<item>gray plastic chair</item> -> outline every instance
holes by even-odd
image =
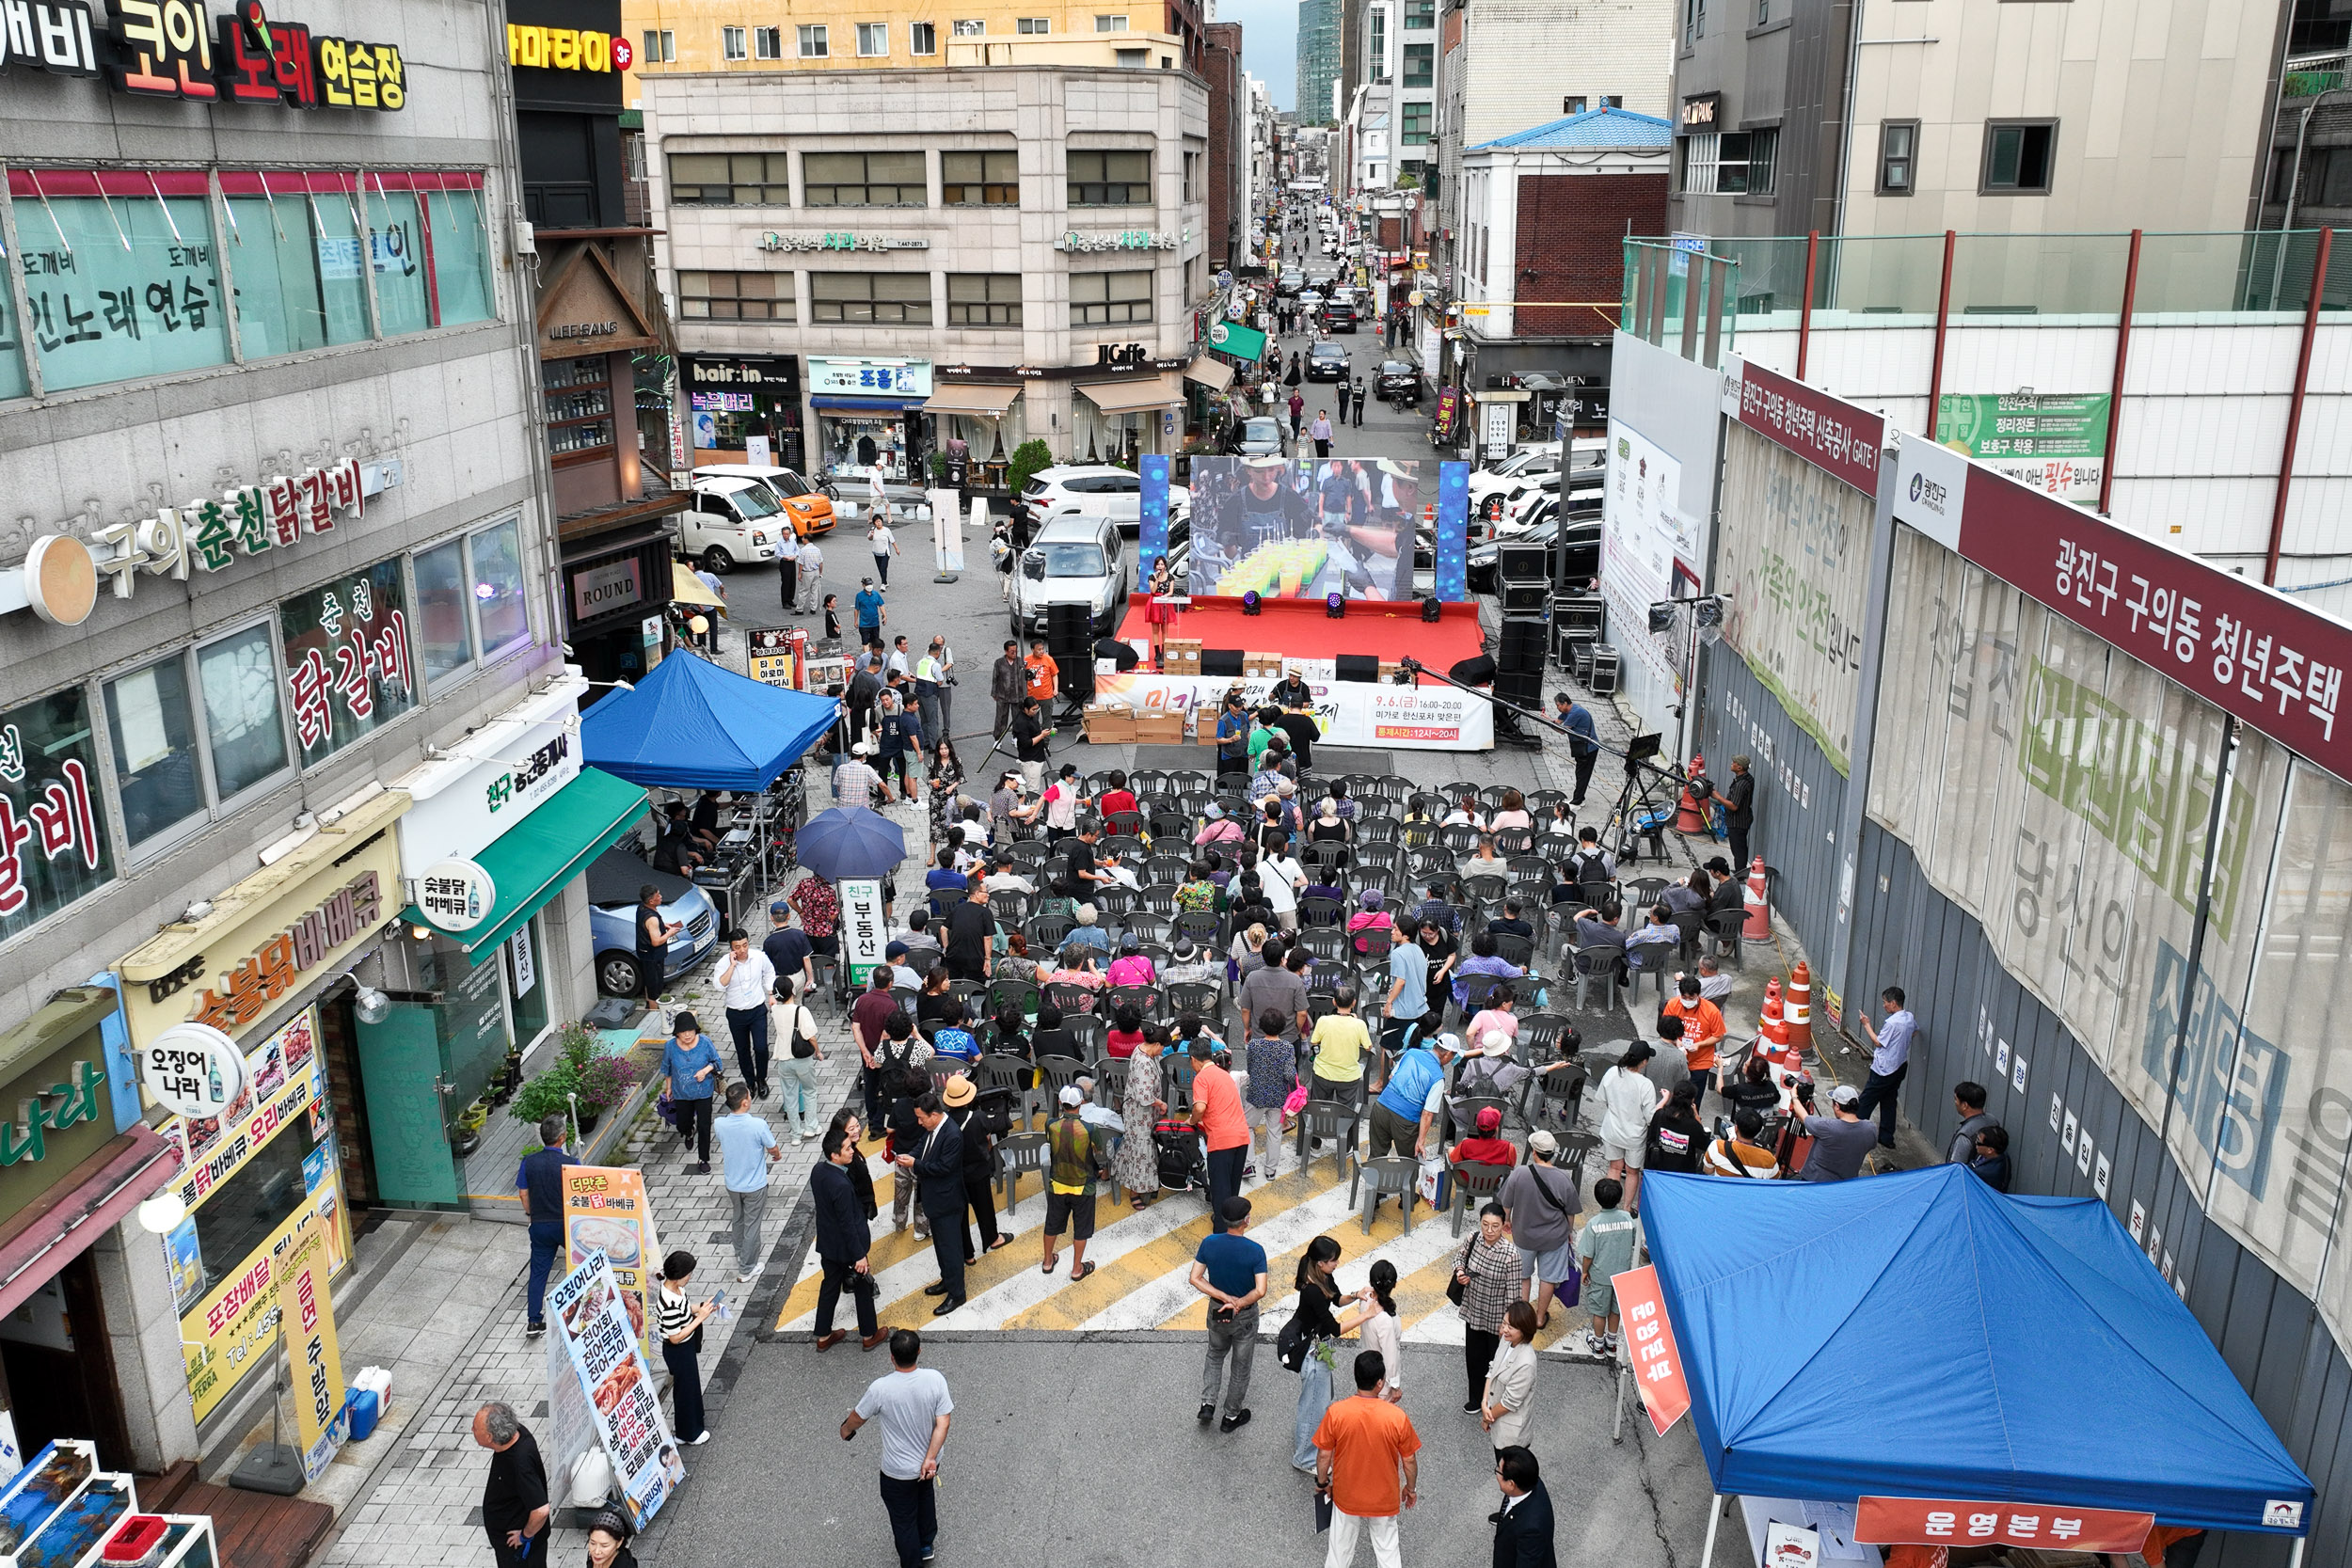
[[[1357,1145],[1363,1114],[1357,1106],[1310,1097],[1299,1113],[1296,1133],[1297,1152],[1302,1171],[1309,1169],[1313,1160],[1323,1156],[1312,1149],[1313,1140],[1324,1139],[1330,1147],[1330,1157],[1339,1162],[1338,1171],[1344,1174],[1351,1165],[1361,1165]]]
[[[1451,1199],[1453,1236],[1459,1237],[1465,1213],[1495,1196],[1510,1174],[1511,1167],[1476,1163],[1449,1162],[1453,1189]]]
[[[1019,1177],[1024,1172],[1035,1171],[1040,1177],[1041,1187],[1049,1170],[1052,1156],[1048,1138],[1042,1132],[1013,1132],[996,1140],[997,1184],[1004,1195],[1004,1211],[1009,1216],[1016,1212]]]
[[[1575,956],[1574,977],[1577,988],[1575,1005],[1580,1011],[1587,1009],[1587,990],[1595,986],[1601,989],[1604,1008],[1613,1002],[1614,976],[1623,954],[1622,948],[1604,942],[1579,947]]]
[[[1417,1198],[1418,1163],[1406,1155],[1388,1154],[1359,1164],[1355,1180],[1351,1181],[1350,1207],[1357,1205],[1359,1184],[1362,1187],[1361,1220],[1363,1233],[1370,1235],[1375,1209],[1380,1197],[1392,1196],[1401,1198],[1404,1233],[1409,1234],[1412,1227],[1412,1209]]]

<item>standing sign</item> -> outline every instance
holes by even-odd
[[[771,438],[764,435],[751,435],[746,436],[746,462],[749,467],[765,467],[772,465]]]
[[[658,1240],[640,1169],[578,1165],[565,1167],[562,1173],[566,1265],[575,1270],[599,1255],[607,1259],[635,1337],[644,1344],[653,1344],[655,1272],[659,1258]]]
[[[1766,1525],[1762,1568],[1818,1568],[1820,1561],[1820,1533],[1818,1529],[1775,1519]]]
[[[955,489],[938,488],[927,492],[933,527],[934,566],[942,580],[951,580],[964,569],[962,539],[961,496]]]
[[[841,919],[840,931],[846,942],[846,957],[853,988],[866,986],[873,969],[883,960],[886,928],[880,881],[869,879],[845,879],[836,882]]]
[[[563,1338],[577,1383],[586,1397],[597,1433],[611,1461],[631,1525],[640,1531],[651,1521],[684,1471],[675,1444],[665,1424],[652,1374],[624,1307],[631,1293],[618,1284],[609,1257],[600,1251],[574,1268],[548,1292],[548,1317]]]
[[[800,653],[805,649],[805,632],[795,628],[752,628],[749,634],[749,673],[754,679],[778,688],[797,688],[800,684],[797,673]]]
[[[1513,404],[1494,402],[1483,404],[1485,437],[1487,462],[1496,462],[1508,455],[1513,424]]]
[[[2013,1545],[2077,1552],[2136,1553],[2145,1544],[2154,1521],[2152,1513],[2018,1502],[1974,1501],[1865,1496],[1858,1500],[1855,1541],[1873,1544]]]
[[[296,1419],[296,1442],[307,1481],[316,1482],[326,1471],[347,1431],[342,1408],[344,1386],[328,1288],[329,1258],[324,1232],[313,1227],[281,1260],[277,1275],[277,1303],[291,1370],[292,1394]]]
[[[1658,1434],[1663,1436],[1691,1407],[1692,1401],[1679,1352],[1664,1306],[1655,1265],[1613,1275],[1611,1282],[1623,1316],[1627,1350],[1645,1407]]]

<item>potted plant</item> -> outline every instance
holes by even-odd
[[[516,1093],[508,1105],[508,1114],[518,1120],[534,1125],[548,1116],[570,1116],[573,1097],[580,1080],[580,1069],[567,1060],[560,1059],[546,1070],[527,1080]]]
[[[1008,487],[1014,496],[1020,495],[1036,473],[1054,465],[1054,459],[1050,449],[1043,440],[1032,437],[1017,446],[1009,464],[1007,478]]]
[[[626,1101],[638,1080],[636,1069],[625,1056],[598,1055],[589,1062],[580,1074],[577,1093],[580,1129],[583,1136],[595,1131],[604,1114]]]

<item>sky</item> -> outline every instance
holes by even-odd
[[[1265,82],[1277,109],[1295,108],[1296,75],[1295,46],[1299,0],[1216,0],[1216,17],[1220,22],[1240,22],[1244,28],[1244,68]]]

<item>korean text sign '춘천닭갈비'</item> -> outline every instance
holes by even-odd
[[[576,1266],[549,1289],[547,1303],[549,1320],[569,1354],[572,1368],[591,1408],[593,1421],[609,1457],[633,1527],[643,1530],[685,1473],[675,1440],[667,1429],[650,1370],[624,1307],[624,1296],[608,1256],[600,1251]]]

